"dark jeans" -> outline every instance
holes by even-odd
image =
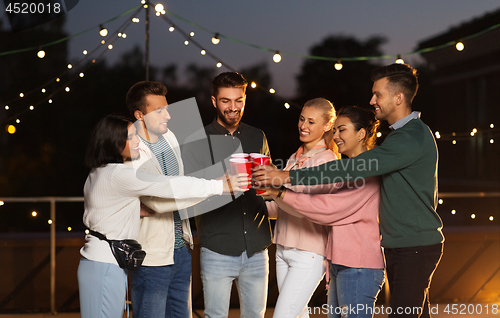
[[[388,317],[430,317],[429,310],[429,291],[433,274],[438,265],[442,255],[443,248],[443,244],[441,243],[436,245],[398,248],[384,248],[387,274],[391,295],[390,303],[392,312]]]
[[[133,318],[187,318],[192,317],[191,290],[191,251],[186,245],[181,248],[174,250],[174,264],[165,266],[142,266],[135,272],[131,272],[132,302]]]

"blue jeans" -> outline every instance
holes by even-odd
[[[339,317],[345,318],[349,317],[352,318],[357,317],[373,317],[373,309],[378,295],[384,283],[384,269],[357,268],[353,268],[330,263],[330,285],[328,293],[328,297],[329,311],[328,318]]]
[[[137,272],[131,272],[132,300],[133,318],[163,318],[172,317],[181,318],[192,317],[191,290],[191,253],[188,247],[186,246],[174,250],[174,264],[163,266],[142,266]]]
[[[117,265],[101,262],[89,260],[83,257],[80,261],[77,273],[78,278],[81,318],[99,318],[103,317],[116,318],[122,318],[125,307],[125,303],[127,284],[127,275],[125,271]]]
[[[240,256],[231,256],[223,255],[202,247],[201,252],[201,274],[203,286],[205,308],[204,317],[214,318],[227,317],[229,309],[231,290],[233,279],[236,283],[240,302],[241,317],[250,318],[263,318],[265,312],[267,301],[269,266],[269,258],[267,250],[258,253],[248,258],[245,250]]]

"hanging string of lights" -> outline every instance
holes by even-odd
[[[477,37],[500,27],[500,23],[468,36],[462,38],[458,41],[451,41],[435,46],[421,49],[405,53],[381,55],[379,56],[368,56],[346,57],[329,57],[294,53],[290,52],[283,52],[279,50],[264,47],[236,39],[208,29],[176,14],[167,10],[165,13],[211,34],[215,34],[214,38],[220,39],[221,38],[240,44],[257,49],[274,53],[273,57],[273,61],[277,63],[281,62],[281,55],[293,56],[302,58],[329,61],[335,61],[335,70],[342,70],[341,61],[361,61],[383,59],[397,58],[396,63],[405,63],[401,57],[438,50],[450,46],[455,46],[458,51],[462,51],[465,47],[463,42],[470,39]]]
[[[25,94],[20,92],[19,96],[5,104],[4,108],[7,112],[10,108],[9,104],[11,105],[17,101],[27,96],[36,92],[48,93],[47,86],[55,82],[61,84],[59,88],[55,89],[39,101],[30,105],[29,107],[9,117],[1,122],[2,125],[6,123],[15,121],[18,125],[21,122],[19,117],[31,111],[46,102],[52,104],[55,95],[63,91],[70,92],[70,84],[76,80],[76,79],[84,77],[84,72],[102,58],[104,54],[113,48],[113,44],[120,38],[126,38],[125,30],[130,26],[132,22],[137,22],[137,18],[128,19],[114,32],[107,38],[102,40],[98,46],[89,53],[86,49],[82,52],[85,57],[76,62],[75,65],[71,64],[68,64],[66,69],[55,77],[46,82]],[[107,47],[95,58],[72,77],[68,79],[65,83],[61,83],[61,79],[64,76],[71,70],[73,70],[96,52],[103,47],[105,43],[108,43]],[[14,125],[11,124],[6,127],[7,132],[11,134],[15,133],[16,129]],[[139,8],[131,15],[132,17],[136,15],[140,12],[141,8]],[[101,29],[100,35],[103,36],[102,27]]]
[[[200,43],[193,39],[194,35],[194,32],[186,32],[165,15],[164,10],[162,5],[158,5],[154,7],[157,12],[156,15],[161,17],[170,25],[169,30],[171,32],[177,31],[185,38],[184,44],[189,46],[189,43],[192,43],[200,49],[201,55],[207,55],[211,57],[216,63],[216,67],[219,68],[223,66],[232,71],[236,71],[236,69],[230,66],[226,63],[222,63],[222,59],[221,59],[211,52],[202,46]],[[299,108],[302,106],[292,102],[288,102],[285,98],[277,94],[275,89],[271,88],[267,89],[258,85],[254,82],[250,82],[250,87],[254,89],[256,88],[272,94],[277,98],[281,99],[284,103],[284,107],[288,109],[292,106]],[[215,45],[219,44],[219,39],[216,33],[212,39],[212,43]]]

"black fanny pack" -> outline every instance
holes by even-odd
[[[124,240],[111,240],[107,239],[104,235],[98,232],[90,230],[90,234],[100,239],[108,242],[115,258],[119,266],[124,269],[133,270],[137,270],[141,265],[146,255],[146,251],[142,250],[142,246],[135,240],[128,239]]]

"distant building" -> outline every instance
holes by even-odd
[[[451,42],[462,41],[465,47],[463,51],[458,51],[454,45],[422,54],[433,72],[432,82],[435,98],[433,116],[437,121],[434,129],[438,130],[442,138],[437,140],[440,152],[440,188],[470,191],[491,191],[500,189],[500,9],[462,24],[434,37],[419,42],[418,49],[436,47]],[[466,38],[484,31],[488,31],[469,39]],[[471,137],[474,127],[478,131]],[[492,123],[495,128],[489,128]]]

